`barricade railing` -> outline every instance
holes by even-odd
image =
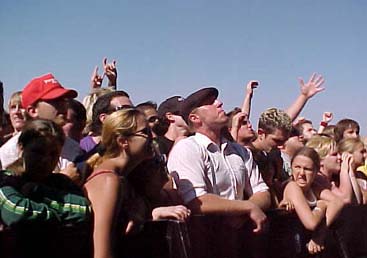
[[[290,214],[280,210],[267,211],[268,222],[265,234],[254,236],[249,234],[251,223],[246,223],[240,231],[231,229],[227,224],[231,222],[231,217],[194,215],[186,222],[171,220],[149,221],[144,224],[138,234],[134,234],[124,239],[122,248],[124,249],[122,257],[137,258],[204,258],[245,257],[294,258],[310,257],[305,246],[310,238],[311,232],[307,231],[294,213]],[[350,206],[344,208],[338,218],[330,229],[325,241],[325,251],[315,257],[328,258],[348,258],[367,257],[367,206]],[[14,237],[14,230],[5,227],[0,233],[0,258],[14,257],[11,252],[17,247],[12,241]],[[85,248],[85,243],[89,237],[84,231],[72,232],[78,228],[69,227],[58,232],[63,237],[70,238],[67,242],[74,242],[75,247]],[[59,249],[56,245],[59,253],[67,252],[67,246],[60,243]],[[80,250],[78,258],[87,257],[88,252]],[[37,240],[37,235],[33,236]]]

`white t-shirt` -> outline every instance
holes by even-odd
[[[9,165],[17,160],[20,156],[20,152],[18,147],[18,143],[19,137],[21,133],[19,132],[11,138],[3,145],[1,146],[0,151],[0,155],[1,169],[5,169]],[[76,156],[77,156],[83,153],[78,143],[68,137],[66,137],[56,170],[60,170],[64,169],[74,160]]]
[[[244,191],[248,197],[257,192],[267,191],[268,189],[262,178],[257,166],[253,161],[252,155],[250,151],[242,146],[235,143],[224,140],[220,147],[215,144],[206,136],[197,132],[195,135],[179,141],[173,148],[170,153],[167,164],[169,172],[175,179],[179,193],[186,204],[195,198],[203,195],[207,193],[213,193],[230,200],[244,200]]]
[[[6,143],[1,146],[0,151],[0,155],[1,169],[4,169],[9,165],[18,159],[20,154],[18,147],[18,140],[21,133],[19,132],[9,139]]]

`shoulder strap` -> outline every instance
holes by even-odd
[[[100,170],[102,171],[98,171],[94,173],[93,173],[87,178],[86,182],[90,181],[91,179],[99,175],[109,173],[115,174],[115,172],[111,170]]]

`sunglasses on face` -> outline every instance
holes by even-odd
[[[152,133],[150,127],[146,127],[141,130],[137,131],[134,133],[129,134],[126,136],[139,136],[145,138],[150,138],[152,137]]]
[[[149,123],[153,123],[157,121],[159,118],[158,116],[152,116],[147,119],[147,120]]]

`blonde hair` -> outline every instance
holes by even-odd
[[[13,103],[21,105],[22,99],[21,97],[22,91],[16,91],[18,92],[14,92],[11,96],[9,100],[8,104],[9,110],[10,108]]]
[[[346,138],[342,140],[338,143],[338,152],[342,153],[343,152],[347,152],[351,154],[355,151],[359,144],[360,145],[364,147],[364,144],[362,140],[358,138]]]
[[[82,103],[86,110],[86,117],[87,117],[86,121],[86,125],[84,130],[84,134],[88,134],[90,131],[92,122],[93,112],[93,106],[97,99],[101,96],[114,91],[114,89],[112,88],[97,88],[99,89],[94,89],[91,93],[84,97]]]
[[[259,120],[258,127],[259,128],[263,129],[266,134],[268,134],[272,133],[277,129],[283,130],[287,133],[289,134],[291,132],[292,128],[292,121],[289,115],[285,112],[279,109],[275,108],[270,108],[261,113]]]
[[[316,151],[319,155],[321,159],[324,159],[332,150],[336,149],[336,143],[334,139],[328,136],[324,135],[316,135],[312,137],[307,141],[306,146],[312,148],[316,150]]]
[[[119,153],[119,147],[116,140],[118,136],[127,137],[131,135],[136,132],[137,126],[137,116],[145,116],[142,112],[136,109],[132,108],[128,108],[114,112],[107,116],[103,123],[101,138],[101,143],[104,149],[103,157],[99,154],[95,154],[90,158],[88,159],[87,164],[93,169],[99,165],[105,159],[116,157]]]

